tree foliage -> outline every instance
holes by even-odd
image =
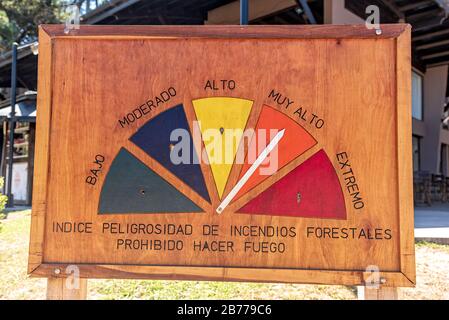
[[[37,28],[39,24],[46,23],[58,23],[62,20],[64,13],[62,0],[0,0],[0,51],[9,50],[13,42],[21,44],[27,43],[33,41],[37,38]]]
[[[3,211],[5,208],[8,198],[5,194],[4,196],[0,191],[0,220],[4,218]],[[3,188],[4,184],[4,177],[0,177],[0,189]],[[0,231],[1,229],[1,221],[0,223]]]

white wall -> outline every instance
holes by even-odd
[[[326,24],[358,24],[365,23],[365,21],[359,17],[349,11],[345,9],[344,0],[324,0],[324,15]]]
[[[426,135],[423,137],[421,147],[421,169],[435,173],[439,171],[440,151],[442,134],[441,123],[442,112],[445,100],[448,70],[448,65],[438,66],[439,67],[428,68],[424,76],[424,120],[426,128]]]

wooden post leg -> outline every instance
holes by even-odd
[[[85,300],[87,295],[87,279],[79,279],[79,288],[77,289],[68,288],[66,284],[66,278],[48,278],[47,283],[47,300]]]
[[[358,294],[359,299],[370,300],[397,300],[398,298],[398,288],[394,287],[387,287],[381,286],[377,289],[369,287],[361,286],[357,289],[363,291]]]

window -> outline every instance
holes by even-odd
[[[412,74],[412,117],[418,120],[423,120],[423,93],[422,95],[423,87],[423,80],[422,76],[417,73],[413,71]]]
[[[413,135],[413,140],[412,138],[413,144],[413,171],[420,171],[420,139],[422,139],[418,136]]]

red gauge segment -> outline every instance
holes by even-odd
[[[344,198],[338,177],[332,164],[324,150],[321,150],[289,173],[244,206],[237,212],[242,213],[281,216],[303,217],[337,219],[346,219],[346,212]]]

